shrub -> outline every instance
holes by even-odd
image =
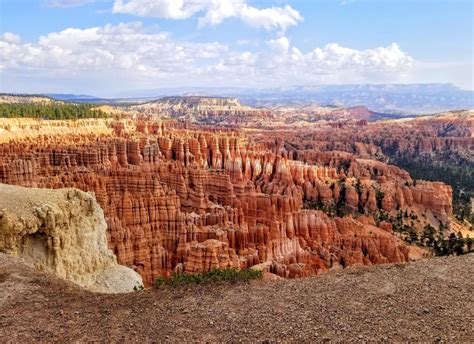
[[[383,191],[377,188],[376,191],[376,199],[377,207],[380,209],[382,209],[382,204],[384,196],[385,195]]]
[[[133,289],[135,291],[140,291],[144,290],[144,289],[143,285],[139,284],[137,285],[135,285]]]
[[[195,274],[177,273],[172,274],[170,278],[158,277],[154,282],[155,287],[169,286],[174,287],[195,284],[224,283],[232,283],[247,282],[256,279],[261,279],[263,275],[263,271],[248,268],[244,269],[228,268],[226,269],[213,269],[207,272],[199,273]]]
[[[472,248],[474,240],[472,238],[468,237],[466,239],[467,251],[470,252],[472,251]]]

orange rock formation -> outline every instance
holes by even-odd
[[[73,131],[67,121],[34,122],[33,136],[28,136],[28,123],[22,123],[22,131],[14,125],[7,130],[19,133],[0,143],[0,182],[19,185],[51,188],[74,187],[87,191],[93,191],[104,212],[108,226],[109,247],[117,254],[119,263],[134,268],[141,274],[146,285],[150,285],[157,276],[166,276],[174,271],[197,272],[217,267],[250,267],[256,265],[282,277],[297,277],[321,273],[329,269],[358,264],[365,265],[407,261],[409,256],[408,247],[391,233],[390,224],[382,223],[377,228],[371,214],[381,209],[388,210],[419,208],[445,218],[451,215],[451,188],[441,183],[413,182],[408,174],[399,168],[371,160],[358,159],[348,153],[321,152],[298,150],[291,151],[270,142],[251,143],[243,132],[209,127],[187,129],[180,123],[142,120],[115,122],[97,120],[95,125],[88,121],[88,130]],[[307,201],[333,205],[341,201],[351,208],[362,208],[368,216],[358,218],[329,216],[320,210],[304,209]],[[39,135],[43,131],[54,134],[47,136]]]

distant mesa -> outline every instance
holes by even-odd
[[[4,103],[21,104],[29,104],[27,103],[36,104],[47,104],[53,102],[57,101],[56,100],[50,97],[45,96],[41,95],[21,94],[13,94],[3,93],[1,94],[0,95],[0,104]]]
[[[249,107],[241,104],[238,98],[197,96],[174,96],[172,97],[164,97],[157,100],[137,105],[131,106],[131,110],[143,114],[170,117],[174,119],[185,120],[194,123],[232,125],[255,125],[270,124],[273,117],[272,111],[269,109]]]

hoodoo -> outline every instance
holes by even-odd
[[[0,182],[32,187],[55,188],[71,187],[94,192],[106,218],[109,248],[117,255],[119,263],[136,270],[148,287],[159,276],[169,276],[173,271],[200,272],[215,268],[264,266],[266,270],[283,277],[296,277],[317,274],[339,267],[408,261],[410,254],[405,242],[393,234],[384,222],[374,218],[380,213],[394,214],[399,212],[426,213],[442,222],[448,221],[452,211],[450,187],[441,183],[421,182],[415,184],[406,171],[377,161],[356,158],[349,153],[337,152],[314,152],[293,148],[293,152],[275,145],[275,141],[250,140],[245,132],[209,126],[196,126],[184,130],[180,122],[152,120],[90,121],[79,132],[66,121],[32,123],[34,140],[30,140],[26,123],[22,122],[21,130],[11,124],[9,131],[20,133],[0,146]],[[55,134],[43,137],[37,133],[54,127]],[[420,219],[418,225],[423,226],[429,219]],[[355,210],[366,216],[351,216]]]

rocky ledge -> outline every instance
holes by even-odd
[[[142,285],[141,277],[133,270],[117,264],[116,258],[112,251],[107,248],[106,224],[103,212],[97,203],[93,195],[76,189],[61,189],[55,190],[28,188],[0,184],[0,252],[23,257],[33,261],[37,268],[51,270],[59,277],[73,282],[91,291],[104,292],[129,292]]]

